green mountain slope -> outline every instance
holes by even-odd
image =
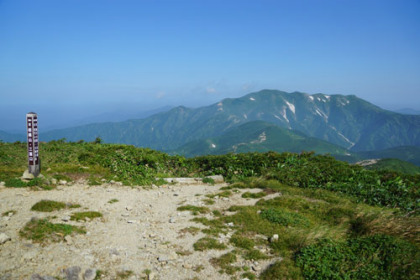
[[[392,158],[397,159],[415,164],[415,165],[420,166],[420,147],[408,146],[397,147],[383,150],[364,152],[359,152],[360,157],[366,159],[379,159]]]
[[[309,136],[318,138],[355,151],[384,149],[403,145],[420,146],[420,116],[413,116],[403,115],[384,110],[354,96],[330,95],[319,94],[311,95],[297,92],[289,93],[273,90],[263,90],[240,98],[226,99],[212,105],[195,109],[178,107],[166,112],[154,115],[148,118],[117,123],[107,123],[95,124],[47,132],[39,136],[44,140],[48,140],[64,138],[71,141],[76,141],[82,139],[90,141],[99,136],[107,143],[122,143],[162,150],[166,151],[175,149],[191,141],[220,136],[232,128],[250,121],[260,120],[272,123],[282,127],[303,132]]]
[[[367,169],[373,170],[394,171],[406,174],[416,175],[420,175],[420,167],[415,165],[412,163],[393,158],[387,158],[383,159],[366,161],[363,161],[359,164],[363,166]]]
[[[231,152],[236,153],[277,151],[278,152],[294,152],[298,153],[304,151],[314,151],[320,154],[324,154],[328,153],[334,155],[339,155],[343,157],[350,156],[347,150],[341,147],[319,139],[307,136],[300,132],[278,127],[273,124],[261,121],[252,121],[233,128],[224,134],[220,136],[212,138],[192,141],[175,150],[174,153],[184,155],[189,157],[193,156],[209,154],[223,154]]]

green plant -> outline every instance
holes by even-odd
[[[249,272],[246,272],[242,274],[241,277],[242,279],[246,278],[250,280],[255,280],[256,278],[256,277],[253,273]]]
[[[187,233],[192,234],[190,235],[195,235],[199,233],[200,231],[200,229],[196,227],[189,227],[182,229],[178,232],[183,235]]]
[[[234,235],[230,238],[230,242],[236,247],[251,250],[249,249],[253,249],[255,242],[251,239],[244,237],[240,235]]]
[[[197,251],[211,250],[212,249],[221,250],[226,249],[226,245],[217,241],[218,240],[209,237],[205,237],[198,240],[198,241],[193,244],[194,249]]]
[[[209,212],[210,211],[209,208],[205,207],[202,207],[190,205],[184,205],[186,206],[181,206],[176,209],[179,211],[191,211],[193,215],[198,215],[199,213],[204,214]]]
[[[123,270],[125,271],[121,271],[117,272],[117,275],[118,279],[128,279],[132,274],[133,276],[134,272],[130,270]]]
[[[270,209],[262,210],[261,213],[261,217],[273,223],[276,223],[285,226],[304,226],[306,227],[310,225],[309,220],[303,216],[297,213],[291,212],[284,210],[272,208],[268,208]]]
[[[214,179],[207,177],[206,177],[202,179],[202,182],[205,183],[209,184],[214,185],[215,183]]]
[[[109,200],[108,203],[111,204],[118,202],[119,200],[114,198],[114,199]]]
[[[10,211],[3,212],[2,215],[3,217],[8,216],[11,214],[12,215],[14,215],[18,212],[15,210],[8,210]]]
[[[254,193],[248,192],[246,192],[242,194],[242,198],[251,198],[255,199],[263,197],[267,195],[267,193],[263,192]]]
[[[315,244],[305,247],[297,254],[296,263],[302,269],[302,273],[306,279],[329,279],[333,278],[346,279],[415,279],[420,262],[418,248],[410,243],[385,235],[375,235],[367,237],[350,239],[346,242],[335,242],[331,240],[322,240]]]
[[[49,200],[41,200],[32,206],[31,209],[32,211],[45,212],[50,212],[59,210],[64,209],[66,208],[66,204],[62,202],[55,201]]]
[[[229,274],[231,275],[240,270],[240,268],[238,267],[233,266],[232,264],[237,261],[237,258],[235,253],[234,252],[231,252],[224,254],[218,258],[214,258],[210,259],[210,263],[214,266],[222,268],[220,272]]]
[[[54,242],[62,241],[66,235],[69,235],[73,233],[86,233],[84,229],[79,227],[74,226],[65,224],[55,224],[48,221],[48,219],[31,219],[19,233],[21,237],[31,240],[38,243],[44,243],[49,241]]]
[[[92,211],[87,211],[85,212],[77,212],[72,214],[71,216],[71,220],[78,221],[83,220],[81,221],[86,221],[87,219],[91,219],[90,220],[95,218],[99,218],[103,216],[100,212]]]

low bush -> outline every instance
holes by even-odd
[[[48,219],[31,219],[19,233],[21,237],[32,240],[34,242],[39,243],[58,242],[64,240],[65,235],[70,235],[73,233],[83,234],[87,232],[82,228],[66,224],[55,224],[48,221]]]

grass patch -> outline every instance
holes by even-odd
[[[249,272],[246,272],[241,275],[241,279],[247,278],[247,279],[251,280],[255,280],[256,278],[256,277],[253,273]]]
[[[187,233],[188,233],[194,236],[198,234],[200,232],[200,228],[194,227],[189,227],[182,229],[178,232],[183,235]]]
[[[230,238],[230,242],[236,247],[249,250],[253,249],[254,245],[255,247],[255,242],[251,239],[244,237],[240,235],[234,235]]]
[[[313,245],[305,247],[298,253],[296,261],[297,265],[301,267],[303,276],[307,279],[413,279],[419,271],[420,263],[418,248],[410,243],[388,236],[381,235],[372,236],[347,240],[346,242],[337,242],[330,240],[324,239]]]
[[[84,229],[79,227],[65,224],[55,224],[48,221],[48,219],[33,219],[27,223],[23,229],[19,231],[20,236],[24,238],[29,239],[37,243],[58,242],[64,240],[64,236],[70,235],[74,233],[78,233],[82,234],[86,233]]]
[[[65,203],[56,201],[48,200],[41,200],[32,206],[31,209],[32,211],[45,212],[49,212],[56,211],[67,208],[67,206]]]
[[[192,245],[196,251],[202,251],[214,249],[217,250],[223,250],[227,248],[225,244],[218,242],[216,239],[208,237],[205,237],[200,239]]]
[[[215,201],[213,199],[207,198],[208,199],[203,199],[203,202],[207,205],[211,205],[215,204]]]
[[[198,273],[200,273],[204,268],[204,266],[202,265],[198,265],[194,267],[193,270],[194,271]]]
[[[134,274],[134,272],[130,270],[125,270],[123,271],[117,272],[117,279],[127,279]]]
[[[92,211],[88,211],[84,212],[77,212],[72,214],[71,216],[71,220],[78,221],[86,221],[87,219],[91,220],[95,218],[99,218],[103,216],[100,212]]]
[[[118,202],[119,200],[114,198],[114,199],[109,200],[108,203],[111,204]]]
[[[230,252],[225,254],[224,254],[218,258],[214,258],[210,259],[210,263],[214,266],[216,267],[220,267],[221,270],[218,272],[225,273],[231,275],[232,275],[241,269],[238,267],[231,265],[237,261],[236,253]]]
[[[256,199],[261,198],[267,195],[267,193],[263,191],[262,192],[252,193],[251,192],[247,192],[243,193],[241,197],[244,198],[249,198]]]
[[[205,196],[212,199],[218,197],[220,198],[223,197],[227,198],[231,196],[232,194],[233,193],[229,190],[224,190],[224,191],[214,194],[209,194]]]
[[[251,249],[244,252],[246,253],[243,254],[243,258],[247,260],[262,260],[267,259],[270,257],[260,251],[255,249]]]
[[[287,211],[279,209],[271,208],[269,208],[269,209],[261,211],[261,217],[273,223],[276,223],[287,227],[288,226],[299,226],[308,227],[310,224],[308,219],[301,215],[297,213]]]
[[[271,265],[262,272],[259,279],[263,280],[284,279],[303,280],[304,278],[302,275],[300,268],[296,266],[292,260],[288,259],[283,259],[285,260],[275,262],[275,263]],[[340,278],[330,278],[333,279],[342,279]]]
[[[210,211],[209,208],[205,207],[201,207],[190,205],[184,205],[186,206],[181,206],[176,209],[179,211],[191,211],[193,215],[204,214],[209,212]]]
[[[15,210],[8,210],[10,211],[6,211],[2,213],[2,216],[5,217],[10,215],[14,215],[18,212]]]
[[[209,184],[214,185],[215,183],[214,179],[207,177],[206,177],[202,179],[202,182],[205,183]]]

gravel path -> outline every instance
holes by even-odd
[[[213,185],[166,185],[149,189],[125,187],[114,184],[105,184],[101,186],[87,186],[81,182],[70,186],[61,186],[51,191],[35,191],[30,189],[0,188],[0,214],[14,209],[15,214],[0,217],[0,232],[11,238],[0,246],[0,279],[30,279],[33,274],[63,277],[63,270],[76,266],[81,268],[80,280],[87,269],[101,270],[104,274],[103,279],[119,279],[118,273],[132,274],[125,279],[146,279],[145,269],[151,270],[149,279],[232,279],[229,275],[218,273],[218,268],[213,267],[209,262],[211,258],[220,256],[233,248],[224,251],[210,250],[203,252],[194,251],[193,244],[205,234],[199,233],[195,235],[181,231],[192,226],[204,229],[203,225],[190,221],[194,216],[188,211],[181,212],[176,210],[181,205],[206,206],[203,201],[205,195],[217,193],[224,184]],[[86,227],[87,234],[73,235],[60,242],[41,245],[19,237],[19,232],[32,217],[42,218],[47,217],[54,217],[51,221],[55,223],[64,223]],[[83,208],[62,210],[49,213],[34,212],[29,209],[42,198],[69,203],[79,203]],[[224,211],[232,205],[254,204],[256,199],[241,199],[241,193],[236,193],[229,198],[216,199],[216,204],[207,207]],[[103,217],[84,222],[65,221],[72,213],[81,211],[97,211],[102,213]],[[268,264],[239,260],[243,266],[256,267],[257,271]],[[229,235],[218,238],[228,244]],[[109,201],[113,199],[119,200],[113,204]],[[213,218],[210,212],[206,217]]]

